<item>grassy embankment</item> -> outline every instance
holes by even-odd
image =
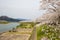
[[[17,31],[18,31],[23,34],[27,34],[27,33],[31,34],[32,31],[35,24],[36,23],[30,22],[21,22],[20,25],[19,25],[16,27]]]
[[[42,40],[43,39],[48,40],[46,39],[51,40],[60,40],[60,28],[55,26],[50,26],[45,24],[40,26],[37,28],[37,40]]]
[[[32,22],[21,22],[20,25],[17,26],[17,28],[33,28],[36,23]]]
[[[0,22],[0,24],[8,24],[10,22],[5,21],[7,22]]]

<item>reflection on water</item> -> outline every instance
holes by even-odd
[[[6,24],[0,24],[0,32],[4,32],[12,29],[12,28],[16,28],[16,26],[20,24],[17,23],[10,23]]]

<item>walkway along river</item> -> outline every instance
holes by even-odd
[[[32,32],[32,33],[29,39],[30,40],[37,40],[37,33],[35,25]]]

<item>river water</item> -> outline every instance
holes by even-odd
[[[5,32],[11,30],[12,28],[16,28],[17,25],[19,25],[19,23],[10,23],[6,24],[0,24],[0,32]]]

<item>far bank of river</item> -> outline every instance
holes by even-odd
[[[12,23],[4,24],[0,24],[0,33],[3,32],[5,32],[11,30],[12,28],[16,28],[17,24],[18,25],[20,24],[16,22],[10,22]]]

